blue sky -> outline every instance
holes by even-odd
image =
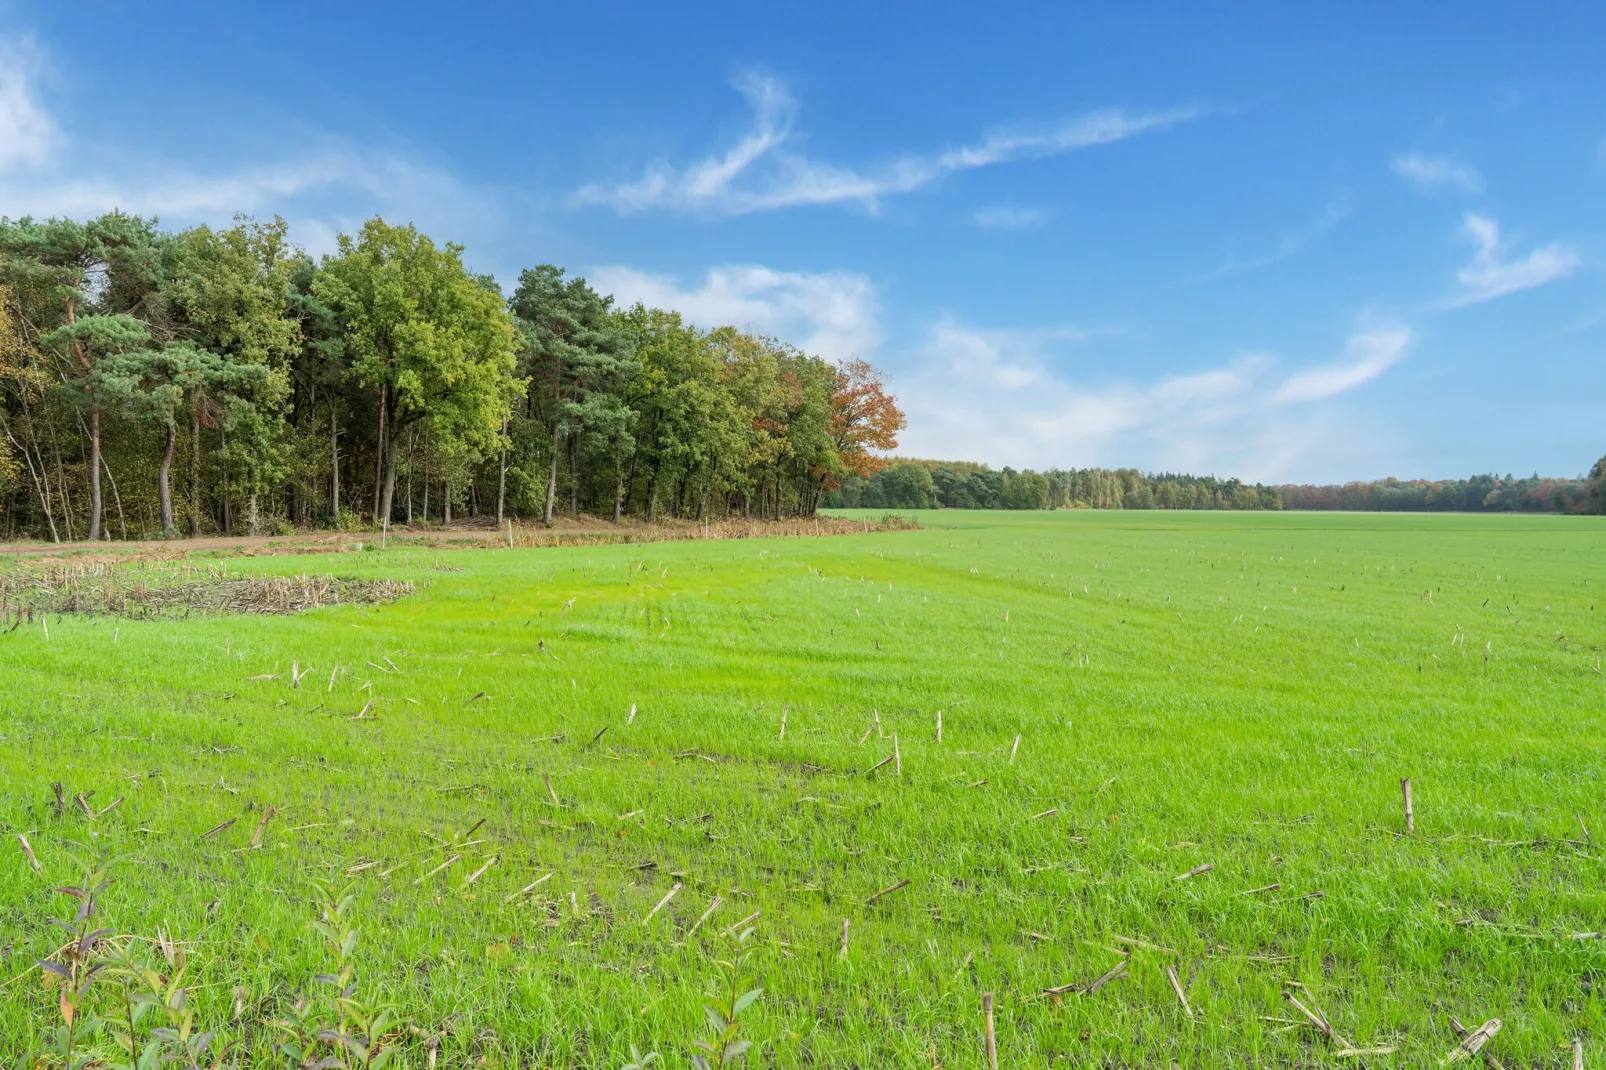
[[[522,266],[559,262],[621,298],[678,307],[704,326],[733,321],[834,358],[860,354],[885,369],[910,418],[901,453],[1026,466],[1135,465],[1292,482],[1502,472],[1576,475],[1606,451],[1606,79],[1600,64],[1606,7],[1558,5],[1267,5],[1207,14],[1201,5],[849,5],[779,5],[280,4],[271,12],[233,5],[83,1],[73,4],[0,3],[0,215],[86,214],[120,206],[177,225],[279,213],[314,253],[376,212],[466,245],[469,263],[510,283]]]

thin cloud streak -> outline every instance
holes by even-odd
[[[954,174],[1018,160],[1040,158],[1115,142],[1196,118],[1203,113],[1195,107],[1133,115],[1121,109],[1104,109],[1045,128],[998,132],[979,143],[924,155],[908,155],[865,172],[815,160],[784,148],[792,135],[798,105],[778,79],[751,73],[737,80],[736,87],[747,99],[753,114],[753,127],[730,148],[680,169],[663,161],[650,165],[640,179],[617,184],[588,184],[574,193],[572,204],[610,207],[623,216],[655,208],[714,216],[735,216],[792,207],[853,203],[874,214],[889,196],[909,193]]]
[[[1475,247],[1474,257],[1456,275],[1464,290],[1451,303],[1456,306],[1476,304],[1514,293],[1542,286],[1570,275],[1581,265],[1582,259],[1574,249],[1561,243],[1553,243],[1533,250],[1525,257],[1504,260],[1498,222],[1491,218],[1470,213],[1465,218],[1462,231]]]
[[[1270,251],[1241,261],[1232,257],[1203,277],[1203,281],[1209,281],[1249,271],[1274,264],[1293,257],[1311,243],[1336,227],[1349,213],[1348,201],[1341,199],[1329,203],[1322,215],[1303,228],[1284,235]]]
[[[1409,329],[1396,323],[1353,334],[1347,341],[1344,361],[1301,371],[1288,378],[1273,396],[1278,405],[1313,401],[1335,396],[1353,389],[1377,377],[1406,357],[1412,337]]]

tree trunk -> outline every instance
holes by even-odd
[[[92,398],[90,410],[89,433],[91,448],[90,466],[91,470],[90,526],[87,537],[91,542],[100,538],[102,515],[101,462],[101,441],[100,406],[98,398]]]
[[[92,542],[99,538],[101,526],[102,500],[100,478],[101,457],[100,418],[99,400],[92,395],[90,413],[91,467],[91,503],[90,528],[87,538]],[[81,344],[73,342],[73,350],[80,366],[86,374],[93,369]],[[76,322],[75,301],[69,297],[66,306],[66,318],[69,325]]]
[[[295,520],[297,526],[309,526],[315,506],[316,486],[315,462],[310,457],[305,480],[297,479],[295,486],[296,505]],[[309,440],[316,434],[316,410],[317,398],[316,381],[309,379],[307,404],[304,409],[297,404],[296,413],[299,420],[305,413],[304,422]]]
[[[383,491],[384,475],[388,438],[388,384],[382,384],[379,409],[379,423],[375,467],[375,476],[373,517],[374,523],[379,523],[381,518],[381,498]]]
[[[258,536],[260,529],[258,503],[259,498],[257,490],[253,487],[249,495],[248,504],[247,532],[249,536]]]
[[[496,512],[496,522],[499,528],[503,523],[505,514],[505,501],[507,470],[507,455],[506,440],[508,428],[508,419],[505,415],[502,425],[503,446],[500,453],[499,464],[499,476]]]
[[[100,465],[111,488],[120,524],[121,537],[126,540],[128,536],[126,524],[126,517],[121,504],[120,493],[108,462],[102,453],[99,458]],[[80,414],[77,418],[81,430],[87,435],[88,431]],[[109,525],[105,525],[108,530],[103,530],[103,537],[110,541]]]
[[[622,473],[616,476],[616,486],[614,500],[613,521],[616,525],[621,523],[625,493],[625,483]]]
[[[57,492],[60,499],[68,542],[76,541],[74,531],[72,509],[59,446],[59,440],[54,421],[46,421],[52,438],[53,457],[58,475]]]
[[[191,515],[189,519],[191,537],[198,537],[200,532],[201,498],[199,466],[201,439],[201,429],[199,409],[192,409],[192,454],[190,460]]]
[[[639,446],[632,449],[631,461],[628,474],[625,478],[625,490],[623,507],[627,512],[634,491],[635,479],[640,452]]]
[[[11,434],[9,426],[6,427],[7,436],[23,455],[28,467],[29,473],[35,484],[43,510],[46,516],[53,544],[60,542],[49,498],[48,472],[44,467],[42,453],[39,457],[39,466],[36,470],[34,456]],[[39,452],[36,444],[35,453]]]
[[[221,483],[222,495],[222,526],[224,535],[233,535],[230,479],[226,468],[222,475]],[[227,445],[226,432],[220,429],[220,444],[225,450]]]
[[[338,421],[335,401],[332,397],[329,403],[331,428],[330,442],[331,458],[331,481],[330,518],[338,521],[340,510],[340,456],[338,446]]]
[[[385,449],[385,463],[382,498],[380,508],[376,516],[376,522],[387,522],[392,514],[394,493],[397,475],[396,466],[396,452],[392,445]]]
[[[452,481],[449,479],[445,481],[444,490],[445,497],[443,523],[448,526],[452,523],[452,506],[453,494]]]
[[[430,482],[429,470],[426,466],[423,476],[423,495],[421,515],[423,521],[426,525],[429,521],[429,515],[428,511],[431,485]]]
[[[552,524],[555,500],[559,434],[555,419],[551,431],[551,451],[548,482],[544,510],[544,521],[548,526]]]
[[[164,450],[159,467],[158,478],[159,503],[162,532],[165,537],[171,538],[174,534],[174,522],[173,507],[170,489],[170,475],[175,449],[177,432],[175,423],[169,421],[166,425]]]

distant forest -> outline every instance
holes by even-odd
[[[822,504],[837,507],[890,508],[1032,509],[1086,508],[1117,509],[1277,510],[1283,507],[1277,488],[1230,479],[1169,473],[1147,474],[1135,469],[1050,469],[1044,472],[1006,468],[998,471],[977,463],[910,459],[894,461],[869,478],[848,475],[837,490],[828,492]]]
[[[1583,479],[1481,475],[1461,480],[1384,480],[1333,485],[1268,485],[1173,473],[1144,473],[1136,469],[995,470],[978,463],[911,459],[895,460],[869,477],[850,475],[821,502],[827,507],[999,509],[1133,509],[1431,511],[1597,514],[1606,512],[1606,458],[1602,458]]]
[[[1278,487],[1286,510],[1303,510],[1508,512],[1598,514],[1606,510],[1606,458],[1601,459],[1584,479],[1499,476],[1491,473],[1458,480],[1423,480],[1403,481],[1393,478],[1370,482],[1352,482],[1340,485],[1285,485]]]

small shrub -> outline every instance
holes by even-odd
[[[697,1053],[692,1056],[694,1070],[712,1070],[734,1066],[743,1060],[753,1043],[741,1036],[742,1028],[741,1015],[762,995],[762,989],[756,987],[743,993],[743,968],[751,952],[745,948],[756,931],[750,926],[735,938],[735,950],[730,959],[717,961],[720,974],[704,1005],[710,1032],[692,1045]]]

